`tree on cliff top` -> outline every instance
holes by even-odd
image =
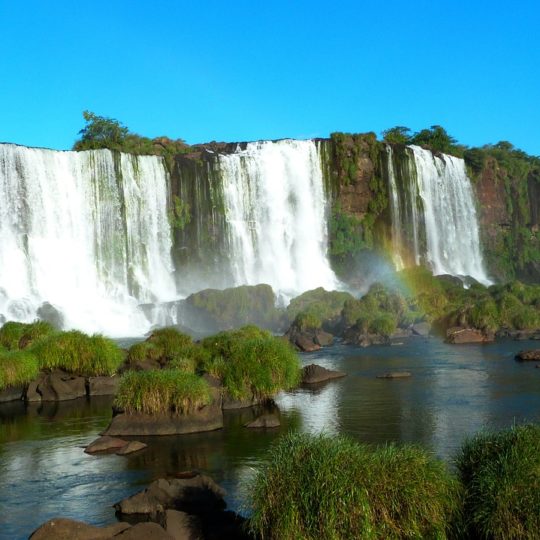
[[[83,150],[104,148],[115,149],[121,149],[125,140],[129,133],[129,129],[115,119],[99,116],[92,112],[88,111],[84,111],[83,116],[86,123],[85,127],[78,132],[81,136],[80,140],[76,141],[73,147],[74,150]]]
[[[391,143],[409,144],[412,136],[410,128],[403,126],[395,126],[395,127],[385,130],[382,133],[384,142]]]

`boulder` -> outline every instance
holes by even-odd
[[[41,394],[38,391],[38,387],[42,384],[46,377],[46,374],[40,373],[37,379],[29,383],[26,393],[26,402],[41,402],[42,398]]]
[[[42,525],[29,536],[33,540],[108,540],[118,535],[124,531],[130,529],[130,525],[126,523],[118,523],[105,527],[96,527],[82,522],[64,518],[53,518]]]
[[[111,436],[129,436],[172,435],[211,431],[223,428],[223,414],[220,404],[212,404],[202,408],[195,412],[183,415],[169,414],[160,414],[152,415],[139,413],[135,414],[122,413],[114,416],[104,434]]]
[[[314,340],[316,344],[320,345],[321,347],[330,346],[332,345],[334,340],[334,336],[330,333],[320,329],[315,331],[315,336]]]
[[[252,407],[256,405],[260,404],[260,399],[254,396],[249,397],[244,399],[236,399],[231,397],[226,391],[223,396],[222,405],[222,410],[231,410]]]
[[[148,523],[139,523],[126,529],[122,532],[114,537],[114,539],[125,540],[175,540],[175,538],[162,527],[156,523],[146,522]]]
[[[540,349],[537,349],[533,350],[521,351],[515,356],[516,360],[523,361],[540,361]]]
[[[208,476],[195,472],[183,473],[181,478],[162,478],[154,481],[145,489],[115,504],[114,507],[119,515],[124,516],[137,514],[155,517],[169,509],[185,511],[190,514],[202,513],[214,510],[223,509],[225,505],[224,501],[225,491]]]
[[[120,377],[114,376],[109,377],[107,376],[99,376],[97,377],[90,377],[87,379],[88,389],[88,395],[92,396],[111,395],[116,395],[119,385]]]
[[[320,344],[315,342],[313,337],[312,337],[306,333],[299,333],[295,335],[294,344],[303,352],[313,352],[318,350],[322,347]]]
[[[86,396],[86,382],[85,378],[67,373],[61,370],[56,370],[47,375],[42,383],[38,386],[37,391],[42,395],[42,401],[61,401],[70,400]]]
[[[88,454],[102,453],[107,452],[116,452],[122,449],[128,445],[128,441],[118,438],[107,436],[101,436],[88,445],[85,449],[84,452]]]
[[[0,403],[3,403],[13,401],[22,400],[24,395],[24,389],[21,387],[8,387],[0,391]]]
[[[139,441],[129,441],[126,445],[121,448],[115,453],[118,455],[128,455],[133,453],[138,452],[148,447],[148,445]]]
[[[455,344],[482,343],[490,342],[494,341],[494,333],[487,333],[475,328],[454,327],[447,330],[447,335],[446,340],[448,343]]]
[[[419,336],[424,337],[428,337],[430,333],[431,329],[431,327],[430,323],[426,322],[421,322],[419,323],[413,324],[411,328],[413,334]]]
[[[359,346],[363,347],[367,347],[373,345],[385,345],[389,344],[390,340],[386,336],[375,334],[367,334],[363,332],[355,325],[346,330],[344,334],[344,339],[345,343]]]
[[[252,421],[245,424],[245,428],[275,428],[281,426],[279,417],[275,414],[262,414]]]
[[[176,540],[198,540],[202,538],[202,533],[199,519],[195,516],[188,515],[187,513],[175,510],[166,510],[163,516],[162,523],[166,531]]]
[[[382,379],[397,379],[408,378],[412,376],[413,375],[409,372],[390,372],[380,375],[378,375],[377,378]]]
[[[413,334],[411,329],[408,329],[398,328],[391,334],[390,339],[393,340],[400,340],[405,338],[409,338]]]
[[[540,332],[537,330],[521,330],[514,333],[514,339],[518,341],[529,340],[539,340],[540,338]]]
[[[345,377],[347,375],[342,372],[334,370],[330,370],[316,364],[311,364],[302,368],[301,381],[302,384],[315,384],[323,382],[328,380]]]
[[[64,327],[64,316],[58,309],[48,302],[44,302],[37,310],[36,314],[39,319],[45,321],[49,323],[57,329],[60,330]]]

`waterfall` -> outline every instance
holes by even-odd
[[[388,160],[388,180],[390,195],[390,207],[392,219],[392,241],[397,268],[405,253],[411,251],[414,255],[414,264],[419,264],[422,260],[430,266],[435,275],[448,274],[459,276],[470,276],[485,284],[489,284],[490,280],[484,267],[479,235],[479,227],[473,191],[470,180],[467,175],[464,160],[453,156],[443,154],[438,156],[420,147],[412,145],[405,149],[406,171],[398,171],[401,182],[400,187],[396,181],[396,161],[391,147],[387,146]]]
[[[326,204],[320,160],[315,143],[311,141],[283,140],[275,142],[266,141],[250,143],[232,154],[219,156],[219,167],[222,179],[226,219],[228,226],[230,261],[234,285],[266,283],[285,299],[301,292],[321,286],[333,290],[337,282],[326,255],[327,245]]]
[[[151,156],[134,156],[102,150],[79,152],[63,152],[23,147],[10,144],[0,144],[0,313],[5,319],[27,322],[35,319],[40,306],[47,301],[64,315],[65,327],[93,331],[100,331],[112,336],[138,335],[147,331],[151,325],[138,308],[139,303],[170,300],[176,296],[170,252],[172,246],[167,210],[168,179],[162,158]]]

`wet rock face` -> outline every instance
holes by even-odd
[[[302,373],[301,384],[315,384],[323,382],[328,380],[345,377],[347,375],[341,371],[330,370],[316,364],[311,364],[302,368]]]

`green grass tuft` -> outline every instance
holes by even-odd
[[[139,371],[129,371],[122,376],[118,393],[116,397],[115,404],[130,414],[138,413],[151,414],[164,414],[168,413],[181,414],[187,414],[211,402],[210,388],[206,381],[194,374],[174,369],[163,369],[161,370]]]
[[[33,354],[27,351],[4,351],[0,353],[0,391],[8,387],[25,385],[38,377],[39,373],[39,367],[37,359]]]
[[[360,538],[365,539],[400,538],[447,538],[452,536],[452,522],[459,513],[459,485],[447,472],[443,463],[433,459],[425,451],[413,446],[389,446],[373,449],[344,437],[315,436],[304,434],[288,434],[273,445],[269,453],[267,464],[258,471],[248,488],[252,503],[250,523],[251,531],[262,539],[331,540]]]
[[[457,469],[465,490],[465,527],[471,538],[501,538],[537,539],[540,529],[540,426],[526,425],[499,432],[480,434],[465,442],[456,459]]]
[[[90,336],[78,331],[71,331],[54,334],[38,342],[30,347],[29,351],[37,357],[40,368],[50,370],[58,368],[73,373],[85,376],[112,375],[117,371],[123,361],[123,353],[112,340],[98,334]]]

